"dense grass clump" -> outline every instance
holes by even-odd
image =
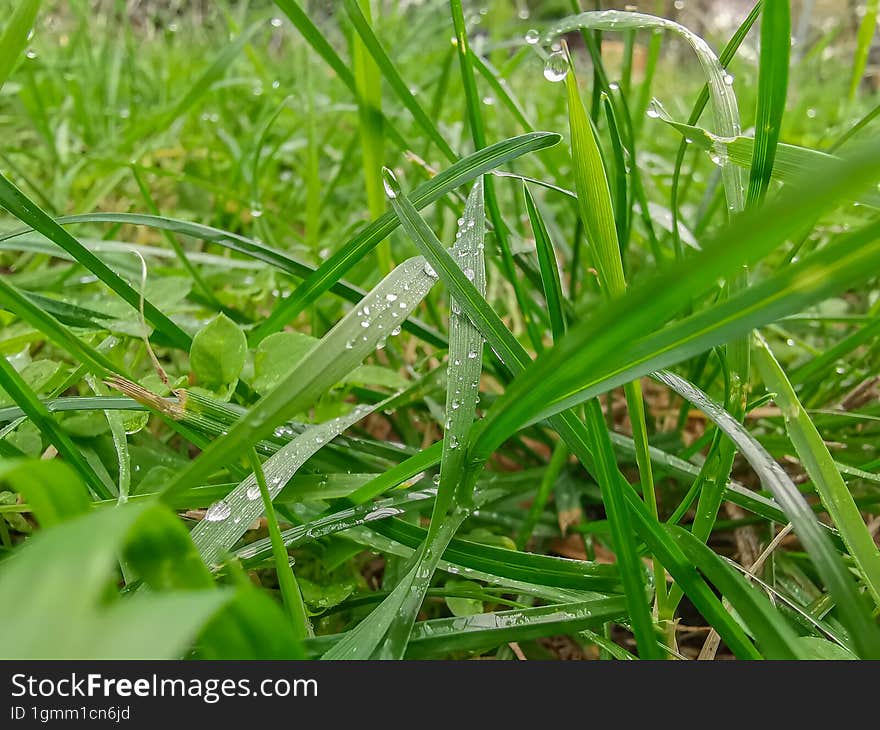
[[[793,17],[787,0],[765,0],[722,29],[709,2],[586,11],[573,2],[398,3],[355,0],[321,3],[137,4],[4,0],[0,46],[0,599],[6,611],[5,657],[390,658],[880,658],[879,443],[880,146],[870,138],[878,107],[869,52],[877,19]]]

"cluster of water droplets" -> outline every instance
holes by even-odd
[[[525,33],[524,40],[530,46],[544,59],[543,75],[548,81],[557,82],[564,80],[568,72],[569,66],[568,58],[558,42],[550,43],[545,49],[546,40],[537,29],[530,29]]]

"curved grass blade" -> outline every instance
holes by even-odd
[[[97,497],[108,499],[114,496],[84,457],[81,451],[58,423],[55,418],[46,408],[35,393],[8,361],[5,357],[0,356],[0,385],[31,421],[57,450],[61,456],[80,476],[93,491]]]
[[[859,511],[819,432],[798,399],[794,390],[766,342],[760,335],[755,334],[756,365],[766,386],[774,395],[774,400],[783,412],[785,428],[801,462],[812,480],[817,492],[857,565],[876,605],[880,607],[880,552],[866,527]]]
[[[255,474],[251,473],[221,500],[212,504],[205,519],[201,520],[191,532],[192,538],[203,560],[209,565],[217,564],[223,557],[244,534],[252,523],[265,512],[259,485]],[[375,406],[358,406],[346,415],[309,427],[282,447],[261,466],[268,486],[269,497],[274,500],[305,462],[327,444],[356,422],[364,418],[382,404]]]
[[[0,306],[12,312],[39,331],[68,353],[90,369],[94,374],[102,377],[110,373],[120,373],[119,367],[99,352],[75,336],[51,314],[40,307],[4,278],[0,278]]]
[[[161,493],[166,502],[180,492],[203,483],[209,476],[269,433],[279,424],[312,405],[323,392],[342,379],[389,336],[394,334],[397,327],[419,304],[437,279],[426,272],[424,259],[416,257],[401,264],[378,284],[362,301],[358,308],[353,309],[302,358],[294,369],[252,407],[225,435],[211,443],[200,456],[174,478]]]
[[[316,273],[315,267],[259,242],[236,233],[170,217],[127,213],[93,213],[60,217],[54,220],[60,225],[80,223],[108,223],[144,226],[177,233],[213,243],[269,264],[291,275],[304,278]],[[402,326],[428,343],[444,349],[447,345],[446,340],[436,331],[415,318],[408,318]],[[367,294],[364,290],[340,279],[330,286],[329,291],[352,303],[358,302]],[[33,229],[28,227],[0,235],[0,242],[17,237]]]
[[[77,262],[93,273],[122,299],[138,311],[143,303],[144,315],[147,321],[168,338],[173,345],[181,349],[188,350],[191,340],[187,334],[149,301],[143,298],[136,290],[73,237],[0,173],[0,205],[27,225],[43,235],[75,258]]]
[[[670,372],[661,372],[656,377],[703,411],[734,442],[756,472],[765,488],[772,493],[794,526],[795,532],[808,551],[818,571],[836,602],[838,610],[849,630],[854,645],[863,658],[880,658],[880,632],[859,594],[851,576],[825,531],[820,527],[815,515],[791,479],[754,438],[739,422],[696,387]]]
[[[400,223],[394,213],[388,212],[362,229],[356,236],[338,249],[286,299],[282,300],[265,321],[254,331],[251,344],[261,341],[264,337],[281,328],[336,282],[382,240],[388,237]],[[561,139],[557,133],[537,132],[511,138],[482,149],[460,160],[413,191],[412,202],[419,209],[431,204],[458,187],[477,178],[481,175],[525,154],[554,145]]]
[[[746,168],[750,167],[755,148],[755,138],[743,136],[729,138],[715,135],[705,129],[673,120],[660,103],[654,99],[653,108],[659,119],[675,129],[696,146],[705,150],[714,158],[727,158],[733,164]],[[770,173],[772,179],[785,183],[797,182],[818,165],[831,164],[842,159],[821,151],[794,145],[778,143],[772,169]],[[880,208],[880,193],[874,190],[867,189],[858,193],[852,200],[874,208]]]
[[[699,61],[707,81],[716,133],[723,136],[737,136],[740,132],[740,120],[736,96],[731,85],[727,80],[728,76],[716,55],[703,39],[685,27],[671,20],[641,13],[606,10],[595,12],[586,12],[564,19],[554,26],[544,37],[548,43],[565,33],[577,30],[619,31],[637,29],[669,30],[681,36],[693,49]],[[745,179],[741,171],[725,163],[722,167],[722,176],[729,208],[734,211],[744,210]]]
[[[667,528],[675,541],[685,554],[716,587],[737,611],[757,639],[767,658],[776,659],[793,659],[802,658],[796,634],[766,597],[750,585],[706,545],[681,527],[672,526]]]
[[[787,40],[791,35],[790,0],[765,0],[761,23],[761,34],[757,109],[755,127],[755,143],[750,171],[747,203],[750,207],[761,203],[768,187],[773,166],[787,94],[789,57],[791,44]]]

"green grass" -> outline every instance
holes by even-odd
[[[865,75],[877,3],[869,3],[861,28],[844,30],[819,22],[791,48],[789,3],[764,0],[724,36],[702,37],[673,17],[605,10],[581,13],[578,3],[511,3],[404,4],[348,0],[330,17],[294,0],[128,15],[115,3],[0,1],[0,596],[18,630],[4,644],[3,657],[392,659],[554,657],[549,637],[565,636],[573,651],[598,659],[880,657],[880,455],[879,350],[880,147],[870,139],[879,103]],[[680,633],[678,623],[710,627],[713,633]],[[757,25],[759,51],[745,36]]]

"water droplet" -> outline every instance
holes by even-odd
[[[393,172],[388,167],[383,167],[382,171],[383,185],[386,196],[390,199],[396,199],[400,191],[399,184]]]
[[[734,82],[734,76],[728,73],[725,73],[722,78],[723,83],[727,86],[732,86]]]
[[[616,91],[620,89],[619,83],[615,82],[611,82],[609,85],[609,90],[614,91]]]
[[[279,17],[272,17],[270,21],[270,25],[277,28],[282,26],[282,19]]]
[[[363,308],[363,314],[365,315],[369,315],[371,310],[370,309],[369,305],[365,305]]]
[[[390,302],[394,302],[398,299],[397,295],[393,293],[389,293],[385,295],[385,297],[386,301]]]
[[[440,474],[438,473],[433,476],[432,481],[434,485],[439,485],[440,483]]]
[[[231,508],[224,500],[219,500],[211,505],[207,510],[205,514],[205,520],[211,522],[219,522],[223,521],[229,517],[231,513]]]
[[[249,501],[255,501],[261,498],[261,493],[260,489],[258,485],[255,484],[248,487],[246,491],[246,496]]]
[[[370,321],[365,319],[360,322],[360,326],[363,328],[369,328],[370,326]]]
[[[525,34],[524,39],[528,45],[535,45],[539,43],[540,39],[540,32],[536,29],[529,29]]]
[[[399,335],[401,331],[401,328],[402,327],[398,326],[394,328],[390,331],[391,336],[395,336]]]
[[[811,107],[806,110],[806,116],[811,119],[815,118],[817,115],[817,111],[816,109]]]
[[[645,114],[650,118],[655,119],[661,117],[660,111],[656,102],[652,100]]]
[[[451,435],[450,438],[449,447],[450,449],[454,449],[458,448],[459,443],[458,439],[455,435]]]
[[[477,355],[476,351],[472,351],[469,351],[467,356],[469,360],[470,359],[474,359],[478,356]]]
[[[250,214],[252,218],[258,218],[263,215],[263,211],[261,207],[257,206],[253,206],[250,210]]]
[[[543,73],[545,78],[549,81],[554,82],[559,82],[565,79],[568,72],[568,61],[565,55],[562,51],[556,51],[548,56]]]
[[[430,263],[426,262],[424,266],[424,273],[428,276],[432,278],[439,278],[436,272]]]
[[[463,273],[468,280],[473,281],[475,276],[475,273],[473,269],[470,268],[466,268]]]
[[[675,9],[678,10],[682,10],[685,8],[686,4],[685,0],[675,0],[673,4]]]

